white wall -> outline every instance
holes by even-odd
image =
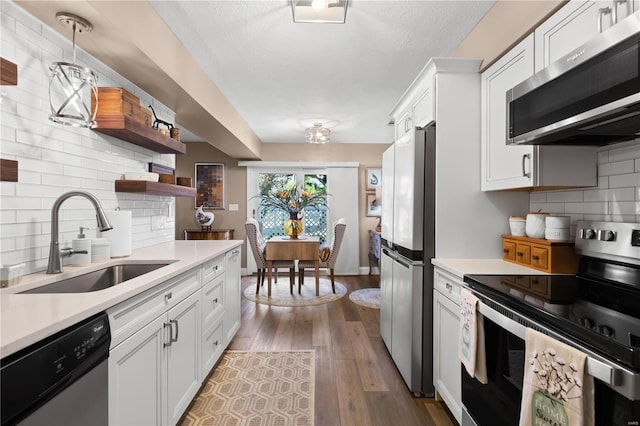
[[[541,210],[546,212],[571,216],[572,226],[572,236],[575,236],[575,225],[577,220],[597,220],[640,223],[640,138],[634,141],[615,144],[600,148],[598,155],[598,186],[593,188],[534,192],[530,193],[530,211],[536,211]]]
[[[49,107],[48,92],[50,63],[57,61],[72,62],[72,43],[10,1],[2,0],[0,13],[1,21],[1,56],[18,65],[18,86],[1,86],[0,157],[19,161],[19,182],[0,182],[0,262],[4,265],[26,262],[26,273],[46,269],[50,237],[50,209],[57,197],[70,190],[85,190],[97,196],[106,210],[116,209],[131,210],[133,215],[133,248],[174,240],[174,198],[114,192],[114,180],[119,179],[124,171],[145,170],[149,161],[174,167],[176,157],[172,154],[159,154],[132,144],[86,129],[77,129],[48,121]],[[99,74],[98,85],[123,87],[140,98],[143,105],[152,104],[159,117],[172,123],[174,114],[131,83],[78,48],[76,63],[90,67]],[[95,213],[89,202],[83,198],[75,197],[63,202],[60,217],[60,242],[71,241],[80,226],[96,228]],[[77,37],[91,37],[91,33],[82,33]],[[89,231],[88,236],[94,236],[96,231]]]

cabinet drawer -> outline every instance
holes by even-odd
[[[205,330],[203,334],[201,351],[202,357],[201,379],[204,380],[215,365],[222,353],[224,348],[223,339],[224,332],[223,325],[223,320],[220,320],[212,326]]]
[[[202,268],[203,274],[203,284],[207,283],[224,272],[224,256],[220,256],[204,264]]]
[[[455,303],[459,305],[460,303],[460,290],[462,286],[462,282],[461,278],[460,278],[441,270],[436,270],[434,274],[435,274],[435,281],[434,285],[435,289]]]
[[[503,240],[503,259],[505,260],[512,261],[516,261],[516,243],[512,241]]]
[[[516,246],[516,260],[520,263],[526,265],[531,264],[531,246],[527,244],[517,243]]]
[[[547,248],[541,247],[531,246],[531,263],[533,267],[544,270],[548,269],[549,265],[549,252]]]
[[[223,296],[224,276],[219,276],[204,286],[202,290],[202,300],[203,328],[206,328],[212,324],[217,317],[222,314],[224,303]]]
[[[107,310],[109,317],[111,332],[111,349],[142,327],[190,295],[200,287],[200,282],[198,278],[198,272],[190,271],[142,293]]]

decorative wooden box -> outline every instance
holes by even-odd
[[[503,260],[529,267],[549,273],[572,274],[577,272],[579,258],[575,252],[574,243],[570,242],[538,239],[508,235],[503,235]]]
[[[103,117],[124,115],[134,119],[134,121],[149,127],[152,127],[152,115],[150,110],[141,106],[139,98],[122,88],[114,87],[98,87],[98,105],[97,116],[103,116]],[[95,105],[95,98],[92,96],[92,110]]]

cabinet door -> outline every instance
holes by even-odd
[[[460,307],[437,290],[434,290],[434,385],[440,396],[460,424],[462,415],[461,400],[461,366],[458,356]]]
[[[393,242],[393,221],[394,213],[393,209],[394,191],[395,149],[393,145],[383,151],[382,162],[382,203],[381,232],[381,238]]]
[[[169,424],[176,424],[196,394],[200,386],[200,366],[199,362],[200,350],[200,343],[202,338],[200,306],[200,292],[195,292],[171,309],[167,315],[171,337],[172,337],[170,345],[166,347],[167,357],[167,402],[166,406]]]
[[[600,19],[601,10],[613,7],[613,1],[574,1],[569,2],[543,23],[535,31],[535,44],[536,48],[535,63],[536,73],[598,35],[598,20],[601,19],[603,32],[612,26],[612,13],[603,14]],[[626,4],[616,6],[621,19],[627,16]]]
[[[166,379],[166,372],[164,360],[165,354],[164,348],[165,338],[164,326],[165,316],[163,315],[151,322],[110,351],[109,362],[109,424],[118,425],[156,425],[165,424],[163,413],[165,406],[163,402]]]
[[[526,265],[531,264],[531,247],[529,244],[517,243],[516,246],[516,260],[520,263]]]
[[[482,73],[481,84],[481,127],[481,190],[486,191],[525,187],[530,187],[534,181],[533,176],[534,171],[533,164],[534,147],[529,146],[506,146],[507,127],[506,110],[506,92],[513,87],[532,75],[534,71],[534,45],[533,34],[531,34],[489,68]]]
[[[388,350],[391,351],[391,345],[392,341],[391,330],[393,307],[393,261],[389,256],[385,254],[383,249],[381,256],[380,287],[381,291],[380,322],[380,333],[382,338],[386,345]]]
[[[224,344],[226,348],[240,327],[241,317],[241,279],[240,256],[240,248],[237,248],[225,254],[225,296],[224,307],[225,339]]]
[[[413,105],[413,114],[415,127],[423,127],[425,126],[435,119],[434,98],[432,88],[429,88],[419,96]]]
[[[410,131],[414,127],[413,122],[413,118],[411,114],[410,105],[406,110],[402,111],[399,116],[399,118],[395,119],[395,138],[397,139],[401,137]]]

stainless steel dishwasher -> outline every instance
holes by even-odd
[[[108,317],[105,313],[100,313],[5,358],[0,361],[1,408],[0,415],[2,425],[72,425],[95,426],[108,424],[108,377],[107,362],[109,354],[110,336]]]

